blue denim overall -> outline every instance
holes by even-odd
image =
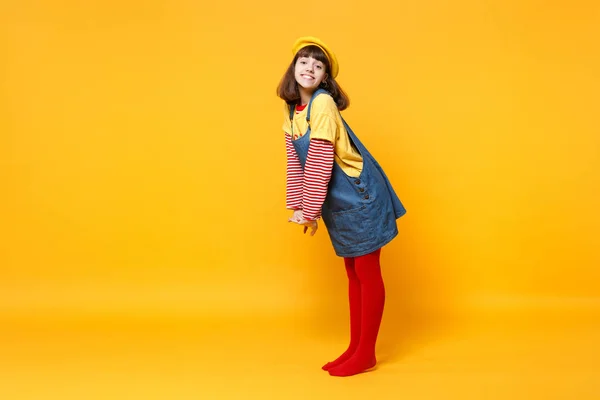
[[[327,195],[322,208],[322,219],[326,226],[336,254],[341,257],[354,257],[368,254],[384,246],[397,236],[398,232],[396,220],[405,214],[406,210],[396,194],[382,168],[359,140],[343,118],[342,119],[350,139],[363,158],[363,169],[357,178],[348,176],[335,161]],[[312,96],[308,105],[307,116],[308,128],[306,134],[293,142],[294,147],[303,168],[306,162],[310,140],[310,119],[312,102],[319,95],[330,95],[326,90],[318,89]],[[295,112],[294,107],[290,107],[290,120],[292,120]]]

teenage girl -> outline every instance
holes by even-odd
[[[350,376],[366,371],[376,365],[375,348],[385,302],[385,291],[379,263],[381,248],[398,235],[396,220],[407,212],[381,167],[360,141],[339,113],[349,106],[349,99],[335,79],[340,68],[336,56],[326,44],[314,37],[301,37],[293,45],[293,59],[277,89],[278,96],[285,101],[283,129],[285,133],[287,160],[286,207],[294,212],[288,221],[304,226],[305,234],[309,229],[312,236],[318,229],[318,220],[322,218],[336,254],[343,258],[349,282],[350,330],[350,344],[345,352],[322,368],[334,376]]]

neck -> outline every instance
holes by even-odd
[[[303,105],[309,103],[310,100],[314,92],[315,91],[308,90],[300,86],[299,89],[301,104]]]

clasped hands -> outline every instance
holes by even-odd
[[[309,227],[311,229],[310,236],[314,236],[318,228],[318,223],[314,220],[306,220],[304,219],[302,210],[294,210],[293,215],[289,218],[288,222],[293,222],[304,226],[304,233],[306,233]]]

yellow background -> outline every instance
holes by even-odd
[[[600,132],[598,126],[600,7],[596,1],[456,1],[283,3],[272,1],[36,1],[0,2],[0,313],[2,348],[0,387],[4,399],[93,398],[235,399],[257,398],[359,398],[376,384],[388,398],[598,398],[597,371],[600,299]],[[333,254],[324,226],[312,239],[287,222],[281,104],[274,91],[290,60],[293,41],[304,34],[320,37],[334,49],[342,66],[338,80],[353,102],[343,115],[385,169],[409,213],[399,221],[400,235],[381,255],[388,298],[379,347],[384,361],[379,371],[336,381],[318,368],[345,345],[347,325],[346,284],[342,261]],[[553,387],[540,379],[555,374]],[[557,360],[556,348],[567,349]]]

